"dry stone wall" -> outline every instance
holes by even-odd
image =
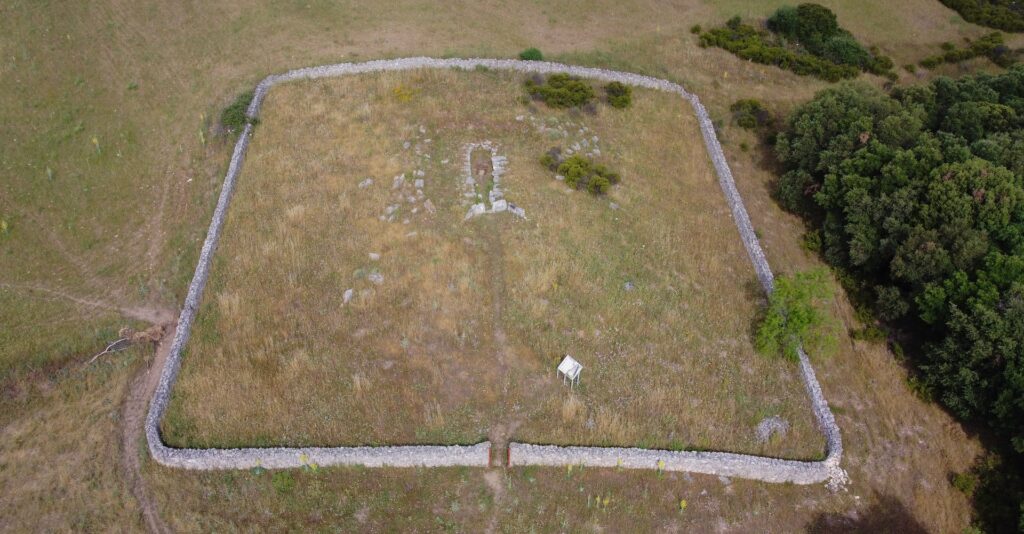
[[[305,465],[426,466],[488,466],[490,442],[469,446],[416,446],[295,448],[185,449],[166,447],[158,430],[180,368],[181,352],[188,338],[209,273],[210,264],[253,129],[248,124],[237,141],[223,186],[178,323],[177,333],[147,415],[146,432],[150,453],[158,463],[173,467],[193,469],[292,468]],[[723,476],[802,484],[829,482],[830,486],[841,486],[847,478],[839,465],[843,453],[839,429],[825,399],[808,356],[800,350],[799,368],[817,421],[825,437],[827,455],[823,461],[805,462],[729,453],[572,446],[568,447],[514,443],[509,444],[510,465],[579,465],[694,472]],[[354,63],[346,63],[298,69],[265,78],[257,86],[246,114],[256,119],[267,92],[278,83],[376,72],[424,69],[471,69],[484,68],[542,74],[563,72],[589,79],[620,82],[634,86],[676,93],[690,103],[698,119],[704,142],[740,235],[764,290],[771,293],[774,277],[750,221],[708,113],[697,96],[670,81],[637,74],[547,62],[495,59],[444,59],[419,57]]]

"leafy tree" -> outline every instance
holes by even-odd
[[[870,307],[915,348],[912,361],[919,368],[921,385],[959,417],[982,423],[1006,439],[1007,448],[1016,451],[1016,464],[1024,463],[1024,152],[1024,67],[1017,66],[998,76],[983,74],[956,79],[940,78],[927,85],[895,90],[890,97],[871,87],[847,84],[824,91],[791,114],[777,140],[776,155],[785,169],[775,194],[782,206],[804,216],[820,236],[820,252],[837,270],[852,296]],[[1008,499],[1019,499],[1011,506],[996,505],[999,510],[1020,509],[1024,491],[1019,478],[1015,490],[998,492]]]
[[[837,323],[828,310],[833,298],[833,291],[826,269],[817,269],[798,273],[791,276],[776,277],[774,290],[769,297],[769,305],[757,329],[755,341],[757,350],[765,355],[777,355],[793,360],[798,359],[798,350],[802,345],[809,353],[821,356],[831,355],[836,349],[837,338],[836,333]]]

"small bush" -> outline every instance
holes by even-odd
[[[978,487],[979,479],[976,475],[970,472],[964,473],[956,473],[951,478],[951,482],[952,486],[969,497],[973,495]]]
[[[223,111],[221,115],[221,124],[224,129],[230,132],[236,133],[242,131],[246,124],[255,122],[247,117],[246,112],[255,94],[251,91],[247,91],[238,95],[234,101],[226,108]]]
[[[761,101],[754,99],[743,99],[735,102],[730,106],[734,122],[739,126],[745,129],[754,130],[771,127],[774,123],[774,118]]]
[[[631,104],[632,92],[632,88],[620,82],[614,81],[604,86],[608,103],[613,107],[619,109],[623,109],[627,107]]]
[[[564,73],[550,75],[545,81],[538,82],[538,77],[531,77],[524,82],[527,92],[535,99],[540,100],[553,107],[564,108],[579,107],[584,105],[595,97],[595,93],[592,87],[585,81]]]
[[[605,194],[611,186],[619,183],[621,178],[618,173],[609,169],[604,164],[596,164],[590,159],[578,154],[560,160],[560,149],[552,148],[540,158],[541,164],[563,176],[567,185],[576,189],[585,190],[595,194]]]
[[[1014,64],[1019,51],[1012,51],[1005,44],[1003,35],[999,32],[992,32],[968,44],[966,48],[957,48],[950,43],[944,43],[942,47],[943,53],[926,58],[918,63],[923,67],[931,69],[943,63],[957,63],[984,56],[997,65],[1005,68]]]
[[[557,147],[553,147],[540,158],[541,165],[552,171],[556,171],[561,161],[561,150]]]
[[[519,57],[521,60],[534,61],[543,61],[543,56],[540,50],[534,47],[526,49],[519,53]]]
[[[690,29],[690,33],[693,34],[700,34],[702,30],[702,28],[700,24],[694,24]]]

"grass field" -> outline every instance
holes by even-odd
[[[194,446],[474,443],[491,437],[535,442],[727,450],[807,458],[820,457],[824,448],[794,366],[755,355],[749,335],[760,297],[756,279],[708,161],[691,107],[675,95],[638,90],[634,107],[620,112],[602,104],[594,116],[520,104],[521,75],[424,71],[285,85],[269,94],[227,221],[225,232],[164,429],[172,444]],[[508,200],[527,210],[525,222],[505,212],[463,221],[470,202],[463,198],[465,146],[480,141],[492,141],[509,166],[501,185]],[[598,150],[597,160],[623,173],[623,183],[604,198],[570,190],[536,160],[551,146],[582,146]],[[566,352],[586,363],[585,380],[575,393],[560,385],[553,369]],[[790,431],[761,445],[756,438],[757,423],[773,415],[790,421]]]
[[[738,59],[720,50],[701,50],[688,30],[692,24],[717,25],[734,14],[762,18],[781,4],[753,0],[658,2],[559,1],[513,5],[503,2],[267,2],[232,0],[216,3],[99,0],[94,3],[14,0],[0,4],[0,218],[9,225],[0,238],[0,475],[0,531],[140,531],[138,510],[125,490],[118,462],[125,454],[115,436],[127,379],[146,364],[142,358],[114,355],[105,371],[85,375],[67,372],[97,352],[140,307],[173,312],[180,306],[231,150],[211,119],[237,94],[270,73],[308,65],[411,55],[512,56],[527,46],[539,46],[548,58],[646,73],[679,81],[698,93],[722,126],[720,132],[740,189],[773,266],[803,268],[818,262],[799,248],[800,222],[780,211],[767,194],[774,176],[760,153],[739,148],[754,139],[727,124],[728,105],[739,98],[761,98],[777,111],[788,110],[826,84]],[[934,532],[958,532],[970,521],[968,499],[948,484],[949,474],[968,468],[981,446],[943,411],[914,397],[905,384],[906,373],[883,347],[844,339],[839,355],[817,368],[826,396],[835,408],[846,446],[844,465],[853,479],[849,492],[830,496],[821,488],[793,488],[738,482],[726,486],[709,477],[655,479],[643,474],[590,471],[567,478],[563,470],[509,470],[509,484],[493,484],[496,471],[324,470],[314,476],[296,473],[292,492],[277,491],[269,476],[202,474],[150,467],[145,474],[165,520],[178,531],[217,531],[355,528],[386,530],[411,525],[427,530],[479,530],[489,525],[544,531],[615,529],[654,530],[797,531],[816,526],[922,526]],[[941,43],[986,34],[935,1],[821,0],[838,13],[840,24],[902,65],[935,53]],[[607,513],[587,506],[590,492],[614,495]],[[849,328],[859,326],[845,302],[836,311]],[[915,83],[935,73],[901,73],[901,83]],[[941,68],[946,75],[989,64],[982,63]],[[686,513],[678,512],[678,497],[691,501]],[[1022,47],[1024,36],[1014,34],[1008,43]]]

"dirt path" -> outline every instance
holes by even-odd
[[[121,441],[122,453],[121,468],[131,491],[138,502],[148,531],[152,533],[168,533],[173,532],[161,519],[155,502],[148,493],[141,471],[141,460],[138,451],[138,445],[142,437],[147,413],[148,403],[159,381],[160,373],[168,357],[177,326],[172,322],[166,328],[164,336],[159,343],[155,352],[155,356],[150,364],[142,366],[129,383],[122,409],[122,432]]]

